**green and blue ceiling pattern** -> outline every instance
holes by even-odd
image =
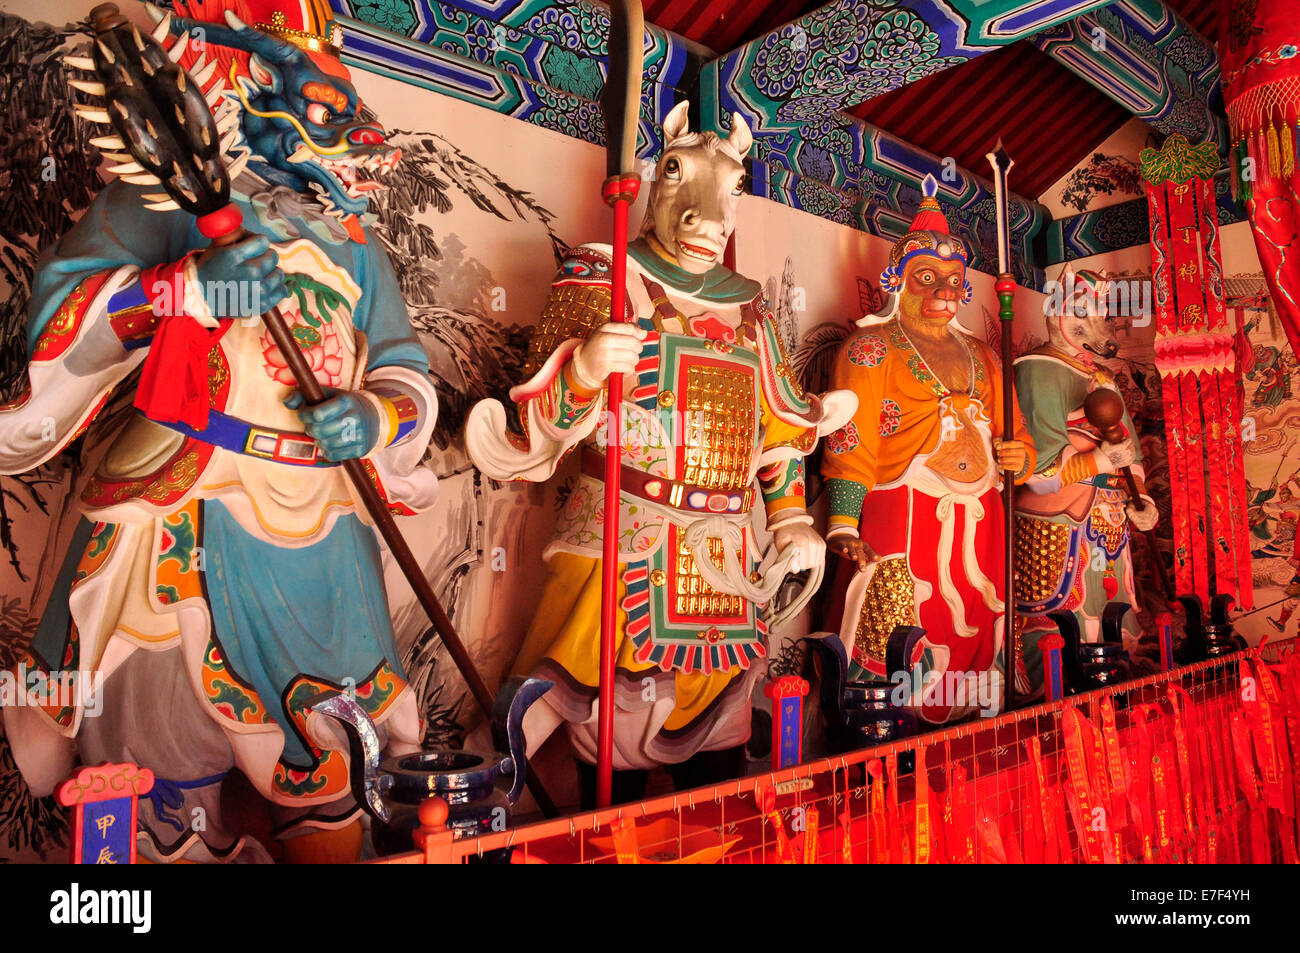
[[[1164,131],[1178,129],[1196,141],[1215,131],[1211,104],[1218,88],[1213,49],[1157,0],[1124,0],[1108,5],[1090,0],[838,0],[773,29],[716,59],[684,37],[654,25],[646,26],[646,82],[643,90],[638,155],[650,160],[662,150],[661,119],[681,98],[696,98],[705,128],[729,129],[731,112],[743,114],[755,132],[752,168],[755,194],[888,239],[904,232],[920,200],[919,183],[928,172],[936,175],[949,224],[974,248],[974,268],[994,272],[994,201],[987,179],[845,113],[844,109],[915,82],[1027,37],[1046,53]],[[345,61],[593,143],[604,144],[604,127],[597,99],[607,71],[608,9],[580,0],[330,0],[346,33]],[[1027,285],[1041,282],[1041,251],[1047,216],[1039,204],[1013,195],[1011,221],[1017,277]],[[1079,222],[1071,229],[1057,223],[1047,245],[1068,258],[1094,253],[1099,229],[1108,242],[1131,230]],[[1108,43],[1098,50],[1090,41],[1097,26],[1107,31]]]
[[[604,124],[597,100],[607,75],[609,10],[596,4],[547,0],[498,0],[494,2],[411,0],[330,0],[345,33],[345,62],[414,84],[596,144],[604,144]],[[700,69],[700,58],[683,38],[647,23],[645,65],[638,153],[649,158],[661,151],[661,118],[683,97]]]
[[[712,61],[705,69],[721,92],[721,107],[737,109],[751,121],[757,135],[772,130],[799,130],[811,114],[846,108],[964,63],[973,58],[1104,5],[1107,0],[873,0],[838,0]]]

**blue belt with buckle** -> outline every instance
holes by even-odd
[[[210,409],[207,428],[194,429],[183,422],[155,422],[187,436],[233,452],[287,465],[311,467],[333,467],[339,464],[325,458],[312,438],[303,432],[289,432],[253,424],[240,418]]]

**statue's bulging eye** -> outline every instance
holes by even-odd
[[[308,120],[314,124],[322,126],[327,124],[332,120],[333,115],[328,108],[321,104],[317,103],[313,103],[308,105],[306,113]]]
[[[678,181],[681,177],[681,165],[679,160],[675,157],[671,157],[664,163],[664,177],[669,180]]]
[[[738,196],[744,194],[748,180],[748,175],[742,175],[738,180],[735,187],[732,192],[733,195]]]

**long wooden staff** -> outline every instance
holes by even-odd
[[[611,5],[608,78],[601,99],[607,134],[607,176],[602,187],[602,199],[613,208],[613,240],[610,321],[625,321],[626,271],[629,208],[638,194],[640,180],[635,168],[644,54],[644,20],[640,0],[615,0]],[[614,689],[617,642],[619,527],[621,489],[623,374],[612,374],[608,380],[605,453],[605,515],[602,557],[602,588],[597,750],[597,807],[609,806],[612,796]]]
[[[994,151],[986,156],[993,169],[996,209],[998,273],[995,288],[999,301],[999,317],[1001,324],[1001,346],[1003,415],[1002,440],[1015,439],[1015,415],[1013,353],[1014,294],[1017,284],[1010,270],[1010,238],[1007,187],[1007,175],[1014,164],[999,139]],[[1015,599],[1015,473],[1007,469],[1004,473],[1003,497],[1005,522],[1004,587],[1004,648],[1005,681],[1004,712],[1013,708],[1015,697],[1015,671],[1016,663],[1014,643]]]
[[[153,38],[132,26],[113,3],[102,3],[91,10],[91,21],[97,33],[93,60],[108,106],[107,117],[135,162],[157,178],[174,203],[198,217],[199,230],[216,246],[231,245],[246,237],[240,211],[230,203],[230,180],[221,156],[217,128],[197,82],[169,57]],[[491,718],[494,699],[475,666],[361,460],[353,458],[340,463],[485,716]],[[327,397],[289,330],[277,306],[261,317],[292,373],[307,406],[320,403]],[[526,771],[527,784],[544,813],[554,817],[558,812],[534,771]]]

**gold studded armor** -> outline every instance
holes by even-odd
[[[744,613],[744,599],[740,596],[719,592],[708,585],[701,576],[692,553],[679,536],[677,547],[675,573],[675,606],[677,613],[694,617],[734,617]],[[708,541],[710,555],[715,565],[721,568],[723,560],[723,541],[711,537]]]
[[[1055,594],[1069,554],[1070,525],[1018,515],[1015,542],[1015,557],[1017,600],[1023,603],[1038,603]]]
[[[854,657],[863,665],[868,658],[884,663],[889,638],[896,626],[916,624],[914,580],[908,570],[906,558],[899,557],[881,561],[876,566],[862,604],[855,636]]]
[[[525,376],[530,377],[542,366],[556,348],[567,340],[575,338],[585,339],[594,329],[608,321],[611,303],[611,292],[608,284],[590,284],[566,283],[553,287],[534,331],[524,369]]]
[[[754,429],[754,407],[757,400],[754,375],[746,370],[692,365],[687,372],[685,412],[683,426],[686,457],[681,478],[684,482],[715,490],[734,490],[746,488],[751,483],[751,466],[755,450]]]

